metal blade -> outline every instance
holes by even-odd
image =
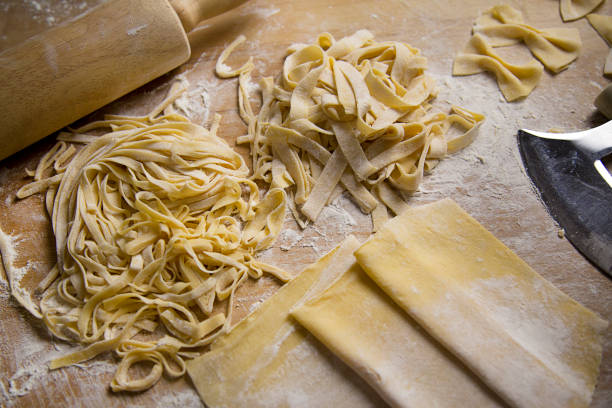
[[[541,197],[553,217],[564,229],[569,240],[578,250],[607,274],[612,277],[612,189],[600,175],[593,163],[593,159],[576,147],[573,141],[541,138],[520,129],[518,137],[518,144],[523,162],[528,174],[538,189]]]

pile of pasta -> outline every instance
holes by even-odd
[[[328,33],[320,34],[313,44],[297,44],[289,47],[281,75],[275,80],[268,76],[261,80],[262,106],[255,116],[249,100],[249,82],[253,65],[251,60],[235,71],[224,65],[232,50],[246,39],[241,36],[224,51],[217,63],[217,73],[222,77],[239,76],[239,106],[242,117],[248,126],[248,134],[239,138],[238,143],[250,144],[254,179],[266,181],[273,188],[286,189],[291,198],[288,202],[297,221],[303,227],[310,221],[314,222],[323,208],[339,191],[348,190],[363,211],[371,214],[375,231],[388,217],[387,208],[397,214],[406,208],[405,197],[417,189],[425,173],[431,171],[442,158],[467,146],[474,138],[483,116],[455,106],[450,114],[435,111],[430,103],[437,93],[434,79],[425,72],[427,61],[418,50],[405,43],[394,41],[377,42],[369,31],[361,30],[337,41]],[[464,131],[456,138],[448,138],[449,130],[454,123]]]
[[[206,345],[229,328],[235,291],[249,277],[257,279],[267,272],[284,282],[290,278],[284,271],[254,259],[256,251],[268,247],[276,237],[284,221],[286,195],[282,189],[270,189],[262,200],[256,184],[247,178],[249,170],[243,158],[216,135],[220,117],[216,118],[209,131],[173,111],[172,102],[186,88],[177,82],[168,96],[150,115],[141,117],[110,116],[69,133],[60,134],[58,142],[29,174],[35,180],[17,192],[20,199],[43,191],[56,240],[57,264],[41,284],[43,291],[39,314],[55,337],[88,345],[79,351],[52,361],[51,369],[85,361],[101,353],[113,350],[121,359],[111,386],[112,390],[143,390],[153,385],[164,374],[175,378],[185,373],[185,360],[200,355]],[[134,375],[133,365],[146,369],[142,375]],[[91,135],[101,130],[106,131],[101,135]]]

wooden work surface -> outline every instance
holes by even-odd
[[[450,77],[453,55],[467,43],[471,26],[478,13],[499,2],[483,0],[453,2],[440,0],[380,1],[356,0],[253,0],[245,6],[202,24],[191,33],[192,59],[186,64],[85,119],[90,120],[104,113],[143,114],[163,98],[175,77],[182,75],[191,82],[185,109],[193,121],[208,123],[216,111],[223,115],[220,135],[231,142],[246,131],[237,114],[236,80],[219,80],[213,75],[214,64],[223,48],[239,34],[245,34],[249,41],[233,55],[231,65],[243,62],[251,54],[255,60],[254,80],[279,72],[286,47],[294,42],[310,42],[323,30],[339,38],[366,27],[382,40],[401,40],[421,49],[429,61],[429,70],[436,78],[441,89],[436,104],[445,110],[451,102],[488,116],[474,145],[444,160],[424,182],[409,204],[414,205],[450,196],[547,279],[576,300],[612,321],[612,282],[593,267],[559,234],[559,228],[544,209],[524,172],[516,145],[516,133],[519,128],[575,130],[589,128],[604,122],[591,103],[608,81],[602,75],[602,67],[609,48],[584,19],[564,25],[559,17],[557,0],[507,1],[524,13],[526,21],[539,28],[562,26],[579,28],[584,47],[579,58],[565,71],[553,77],[545,72],[539,86],[526,100],[506,104],[492,76],[484,74],[457,78]],[[148,392],[112,394],[108,388],[117,360],[109,354],[82,365],[49,372],[46,367],[49,360],[71,350],[69,345],[52,339],[41,322],[32,317],[9,296],[5,274],[0,270],[0,406],[175,407],[202,406],[187,377],[172,382],[164,379]],[[24,273],[21,285],[33,287],[54,263],[53,242],[49,222],[40,196],[15,201],[15,191],[27,181],[23,170],[34,167],[43,152],[54,143],[51,137],[0,163],[0,230],[10,250],[2,259]],[[296,274],[351,233],[364,240],[371,229],[370,221],[345,195],[325,210],[316,225],[300,232],[289,217],[279,241],[262,255],[264,259]],[[0,3],[0,49],[4,49],[95,6],[101,0],[11,0]],[[606,330],[603,361],[593,407],[612,407],[612,330]],[[257,301],[271,295],[278,286],[272,279],[258,285],[247,284],[238,292],[237,318],[245,315]],[[597,11],[602,14],[612,14],[611,1]]]

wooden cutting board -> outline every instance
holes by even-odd
[[[241,33],[247,35],[248,43],[236,52],[229,63],[239,64],[252,54],[255,60],[254,80],[280,72],[285,49],[291,43],[312,41],[320,31],[328,31],[338,38],[366,27],[382,40],[401,40],[421,49],[429,61],[429,72],[435,76],[441,91],[435,104],[445,110],[452,102],[488,116],[474,145],[444,160],[425,181],[409,203],[415,205],[449,196],[455,200],[540,273],[566,293],[607,319],[612,321],[612,281],[596,270],[559,234],[559,229],[538,199],[522,167],[516,144],[516,131],[520,128],[573,130],[590,128],[605,121],[596,113],[591,101],[608,82],[601,74],[608,47],[584,19],[564,25],[560,20],[557,0],[507,1],[522,11],[527,21],[538,28],[565,26],[579,28],[584,47],[579,59],[567,70],[553,77],[545,72],[541,83],[526,100],[506,104],[490,74],[456,78],[450,76],[453,56],[468,40],[472,23],[479,13],[498,2],[475,0],[454,3],[440,0],[382,1],[352,0],[268,0],[253,0],[241,8],[202,24],[189,35],[192,46],[192,58],[187,64],[91,115],[85,121],[101,117],[103,113],[143,114],[164,97],[170,85],[180,74],[191,83],[188,94],[182,101],[183,110],[193,121],[208,123],[216,111],[223,115],[220,135],[231,143],[246,131],[236,112],[236,80],[218,80],[213,73],[215,61],[225,46]],[[50,337],[44,326],[9,298],[5,274],[0,269],[0,406],[32,407],[53,406],[121,407],[126,406],[167,407],[198,407],[202,404],[187,378],[174,381],[163,380],[148,392],[112,394],[108,388],[117,360],[109,354],[82,365],[49,372],[45,367],[50,359],[72,350],[70,346]],[[0,236],[11,250],[4,254],[3,263],[9,263],[23,274],[22,286],[34,286],[54,263],[53,242],[49,223],[40,196],[16,202],[15,191],[26,182],[24,169],[33,168],[42,154],[53,144],[53,136],[0,163]],[[295,274],[341,241],[349,232],[364,240],[371,229],[370,221],[345,195],[324,211],[317,225],[300,231],[288,217],[285,230],[273,248],[262,254],[262,258]],[[102,0],[14,0],[0,3],[0,51],[88,9]],[[593,407],[612,407],[612,330],[606,331],[600,379],[593,401]],[[273,280],[264,278],[262,284],[246,283],[237,295],[236,318],[244,316],[279,287]],[[610,1],[597,11],[602,14],[612,14]],[[246,148],[238,149],[247,156]]]

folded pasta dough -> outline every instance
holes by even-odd
[[[208,407],[287,407],[296,406],[357,407],[373,407],[385,405],[373,391],[304,330],[289,317],[289,310],[320,293],[333,283],[348,266],[350,261],[348,257],[360,245],[354,237],[350,237],[334,251],[307,268],[297,277],[288,283],[233,329],[230,334],[213,343],[211,351],[187,363],[187,370],[201,398]]]
[[[363,271],[356,262],[351,265],[337,282],[318,297],[292,312],[293,316],[316,337],[367,381],[392,407],[500,407],[505,405],[475,376],[455,357],[424,331],[379,288]],[[351,253],[350,258],[355,259]]]
[[[592,26],[606,41],[608,45],[612,46],[612,16],[601,15],[597,14],[588,14],[587,18],[589,22]],[[610,50],[606,59],[604,67],[604,75],[612,75],[612,50]]]
[[[571,28],[559,28],[537,29],[525,23],[521,12],[507,5],[503,4],[492,7],[482,13],[476,21],[473,28],[473,35],[465,48],[455,59],[453,67],[453,75],[471,75],[485,71],[489,71],[495,74],[499,87],[507,101],[511,101],[527,96],[539,82],[542,72],[542,68],[534,59],[523,65],[515,65],[502,58],[492,50],[495,48],[512,45],[522,41],[529,49],[532,54],[551,72],[557,73],[565,69],[578,57],[582,44],[578,30]]]
[[[470,75],[488,71],[492,72],[496,77],[499,87],[507,101],[512,101],[529,95],[538,84],[543,71],[542,66],[534,59],[523,65],[512,65],[503,59],[493,51],[493,49],[480,34],[475,34],[470,40],[463,51],[456,56],[453,66],[453,75]]]
[[[605,39],[608,44],[612,46],[612,16],[603,15],[595,14],[588,14],[587,18],[592,27]]]
[[[555,73],[560,72],[576,59],[582,46],[579,31],[574,28],[561,28],[537,29],[525,23],[521,12],[507,5],[497,5],[483,13],[477,20],[473,28],[473,32],[484,36],[489,45],[496,47],[511,45],[520,41],[524,42],[534,56],[544,64],[546,68]]]
[[[560,291],[539,275],[450,199],[408,210],[388,223],[355,253],[358,262],[370,277],[429,333],[453,353],[510,405],[518,407],[588,407],[596,383],[602,351],[600,334],[607,326],[607,322]]]
[[[560,0],[560,11],[563,21],[570,21],[579,19],[583,17],[589,13],[597,8],[605,0]]]

